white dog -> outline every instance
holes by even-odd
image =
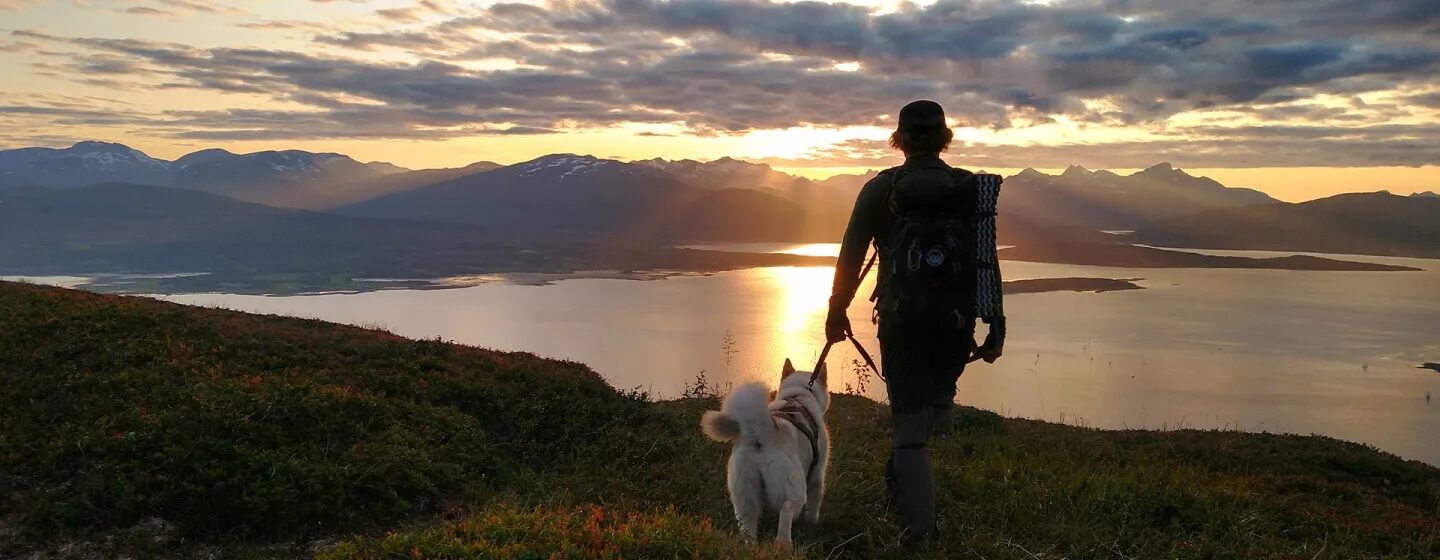
[[[734,443],[728,469],[728,489],[737,519],[745,536],[753,541],[757,539],[759,518],[766,507],[780,511],[776,542],[791,543],[791,525],[803,508],[807,522],[818,523],[829,450],[828,431],[824,422],[824,413],[828,407],[827,372],[822,363],[812,388],[810,372],[797,372],[788,358],[783,367],[780,385],[774,401],[770,401],[766,387],[757,381],[735,389],[726,399],[721,411],[706,411],[701,420],[702,431],[714,441]]]

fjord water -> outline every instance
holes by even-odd
[[[1095,294],[1063,292],[1011,295],[1005,301],[1010,326],[1005,358],[995,364],[974,363],[959,381],[959,402],[1009,415],[1106,428],[1216,428],[1322,435],[1369,444],[1407,458],[1440,464],[1440,373],[1416,367],[1440,359],[1440,261],[1348,256],[1340,258],[1416,266],[1426,272],[1383,273],[1194,269],[1125,269],[1013,262],[1003,262],[1005,279],[1076,277],[1138,278],[1143,290]],[[809,369],[823,345],[823,320],[833,271],[829,267],[755,269],[654,281],[573,278],[542,286],[497,283],[446,290],[396,290],[365,293],[272,297],[207,294],[160,296],[172,301],[383,327],[404,336],[448,339],[491,348],[522,351],[587,363],[620,389],[642,388],[673,398],[702,371],[710,382],[722,384],[758,379],[773,383],[786,356]],[[858,338],[879,358],[868,299],[873,273],[849,310]],[[854,349],[842,344],[831,351],[832,389],[838,393],[856,380]],[[834,254],[834,246],[807,246],[782,250]],[[883,400],[883,387],[872,377],[866,393]],[[1276,255],[1256,252],[1211,252],[1255,256]]]

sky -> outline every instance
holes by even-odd
[[[509,3],[423,0],[0,0],[0,147],[67,146],[82,139],[121,142],[163,159],[214,146],[242,153],[275,148],[333,152],[415,168],[456,167],[483,160],[509,164],[559,152],[623,159],[740,157],[811,177],[886,167],[901,160],[885,143],[899,107],[914,99],[933,99],[944,106],[957,138],[945,158],[968,169],[1007,172],[1029,167],[1054,171],[1073,165],[1128,172],[1164,161],[1233,186],[1253,187],[1294,202],[1343,192],[1440,190],[1440,3],[1433,0],[948,0],[919,4],[892,2],[775,2],[760,0],[576,0]]]

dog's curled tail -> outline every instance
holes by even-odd
[[[762,383],[754,382],[741,386],[733,391],[726,399],[721,411],[707,411],[702,415],[701,428],[705,435],[714,441],[723,442],[731,442],[741,438],[764,443],[773,426],[768,405],[768,391]]]

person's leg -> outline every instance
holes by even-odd
[[[914,344],[923,341],[921,329],[910,328],[898,329],[882,321],[880,336],[883,368],[886,375],[886,385],[892,416],[892,447],[886,468],[887,497],[896,508],[901,525],[907,537],[925,537],[933,531],[935,523],[935,503],[933,473],[927,443],[933,415],[932,396],[934,385],[926,365],[930,360],[925,354],[926,346]]]
[[[974,322],[956,324],[950,333],[942,327],[932,331],[933,337],[927,337],[924,354],[931,358],[927,370],[931,373],[934,384],[931,390],[932,397],[932,405],[935,410],[935,416],[932,428],[934,435],[948,435],[953,428],[955,403],[958,379],[962,376],[972,352],[971,346],[974,338]]]

